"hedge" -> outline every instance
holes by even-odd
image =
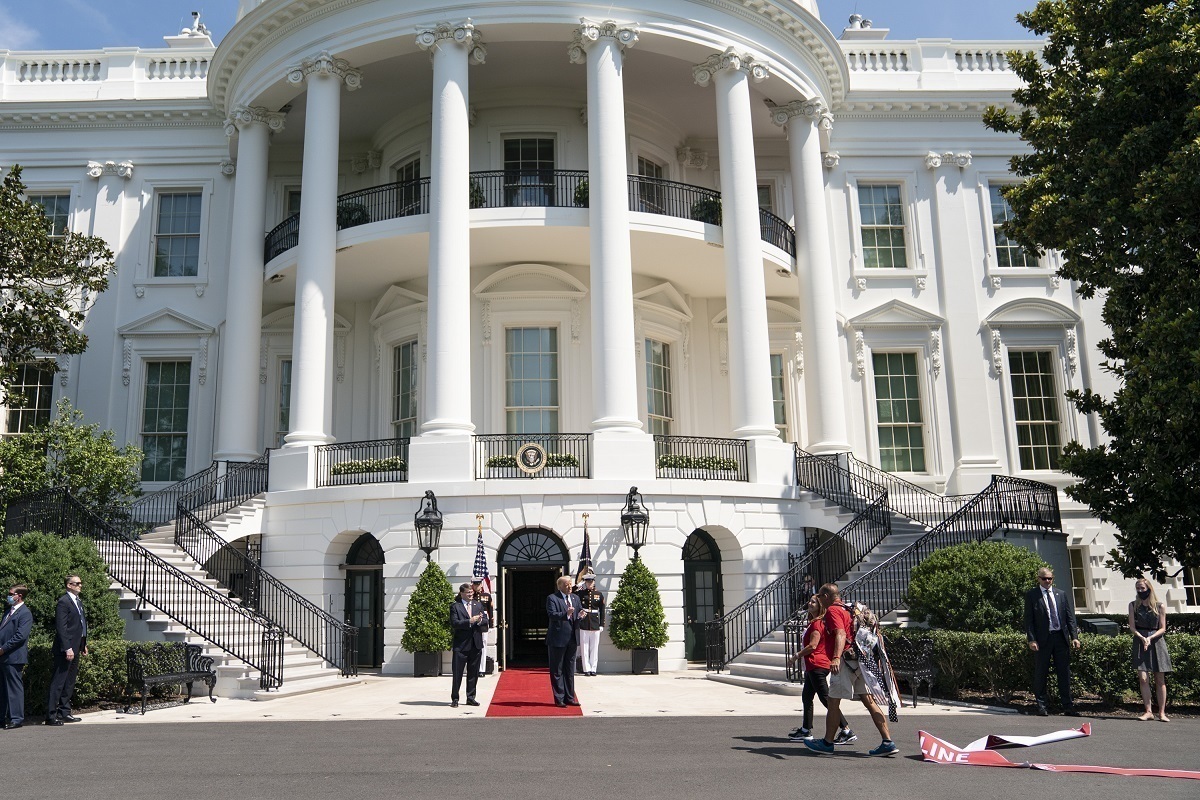
[[[1186,633],[1200,636],[1200,613],[1173,613],[1168,610],[1167,619],[1167,625],[1168,633]],[[1105,614],[1077,611],[1077,617],[1100,618],[1111,620],[1119,625],[1123,634],[1128,633],[1128,614]]]
[[[153,643],[132,642],[121,640],[88,641],[88,654],[82,658],[71,706],[76,709],[89,707],[104,703],[123,703],[126,695],[127,669],[127,650],[131,648],[149,648]],[[44,716],[53,668],[52,645],[44,642],[31,642],[28,646],[30,660],[25,669],[24,678],[27,717]],[[155,696],[162,696],[173,692],[173,687],[160,687],[166,691],[154,691]]]
[[[1017,691],[1031,691],[1033,678],[1033,657],[1023,633],[973,633],[950,631],[885,628],[886,638],[932,639],[934,643],[934,662],[939,674],[934,684],[940,693],[955,696],[966,690],[987,692],[1002,703],[1010,702]],[[1136,672],[1132,665],[1130,636],[1113,637],[1082,633],[1080,650],[1073,653],[1071,661],[1073,694],[1098,696],[1108,704],[1139,698]],[[1167,635],[1166,640],[1174,671],[1167,676],[1168,703],[1200,702],[1200,636],[1179,633]],[[1050,697],[1058,694],[1051,687]]]

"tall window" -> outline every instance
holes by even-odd
[[[9,390],[5,430],[7,434],[18,434],[48,423],[52,414],[53,372],[41,365],[35,363],[22,365],[19,370],[16,382]]]
[[[417,362],[418,352],[416,339],[396,346],[393,350],[393,378],[392,425],[394,438],[412,437],[416,435],[418,387],[417,380]]]
[[[773,191],[773,187],[769,184],[757,185],[758,204],[761,209],[774,214]]]
[[[276,405],[277,411],[275,417],[275,447],[282,447],[285,443],[285,437],[290,431],[290,415],[292,380],[292,359],[284,359],[280,361],[279,382],[279,392]]]
[[[286,190],[286,198],[285,219],[300,213],[301,199],[301,188],[290,188]]]
[[[555,167],[554,140],[547,138],[515,138],[504,141],[505,201],[506,206],[554,206],[554,178],[553,171]]]
[[[1058,469],[1061,448],[1060,432],[1059,401],[1053,372],[1054,354],[1050,351],[1009,351],[1009,362],[1020,467],[1024,470],[1043,470]]]
[[[924,451],[924,432],[917,366],[917,354],[907,353],[873,353],[874,376],[881,468],[888,471],[921,472],[926,470]]]
[[[1074,605],[1079,610],[1087,610],[1087,581],[1085,567],[1085,558],[1082,548],[1068,548]]]
[[[859,184],[858,189],[862,245],[865,268],[908,268],[905,239],[905,224],[900,184]]]
[[[1189,606],[1195,606],[1200,605],[1200,567],[1189,567],[1184,570],[1183,577],[1183,583],[1186,596],[1186,601]]]
[[[673,416],[670,345],[666,343],[650,339],[644,341],[645,349],[648,424],[649,434],[671,435]]]
[[[637,160],[638,176],[649,180],[637,182],[637,193],[639,205],[638,210],[649,213],[664,213],[666,202],[666,188],[661,182],[665,177],[665,171],[663,166],[651,160],[639,156]]]
[[[786,410],[783,355],[779,354],[771,354],[770,358],[771,370],[772,396],[775,426],[780,434],[780,438],[785,442],[789,440]]]
[[[420,213],[421,187],[418,182],[421,176],[420,164],[420,158],[415,158],[397,167],[395,172],[398,191],[399,215],[404,216]]]
[[[186,477],[186,469],[190,383],[190,361],[185,361],[147,362],[143,409],[142,446],[145,456],[142,467],[142,481],[178,481]]]
[[[506,329],[506,429],[508,433],[559,433],[559,383],[557,329],[528,327]]]
[[[51,227],[51,236],[56,238],[64,235],[68,230],[70,194],[32,194],[27,196],[29,202],[41,206]]]
[[[158,204],[154,243],[154,277],[196,276],[198,272],[200,241],[201,207],[201,194],[197,192],[169,192],[157,194]]]
[[[1001,187],[993,185],[989,187],[990,193],[992,220],[998,267],[1007,268],[1038,267],[1037,258],[1007,236],[1001,225],[1014,217],[1011,206],[1001,193]]]

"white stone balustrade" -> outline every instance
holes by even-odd
[[[26,53],[0,50],[0,101],[13,102],[30,101],[35,102],[111,99],[202,98],[206,96],[206,79],[215,48],[205,46],[192,48],[149,49],[131,48],[107,48],[95,51]]]

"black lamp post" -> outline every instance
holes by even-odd
[[[633,549],[635,562],[639,557],[638,552],[641,547],[646,544],[649,522],[649,514],[643,503],[642,496],[634,485],[630,490],[627,496],[626,504],[621,515],[621,524],[623,529],[626,545]]]
[[[431,553],[439,547],[441,530],[443,525],[443,514],[438,510],[436,496],[432,490],[426,490],[419,510],[415,515],[414,520],[419,548],[424,551],[427,557],[427,562],[431,561]]]

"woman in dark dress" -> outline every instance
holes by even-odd
[[[1170,721],[1165,711],[1166,697],[1165,673],[1173,671],[1165,642],[1166,624],[1165,604],[1159,602],[1153,587],[1148,580],[1140,579],[1135,584],[1137,599],[1129,604],[1129,628],[1133,634],[1132,660],[1138,673],[1139,684],[1144,705],[1144,713],[1138,718],[1144,721],[1153,719],[1150,677],[1153,673],[1159,712],[1159,720]]]

